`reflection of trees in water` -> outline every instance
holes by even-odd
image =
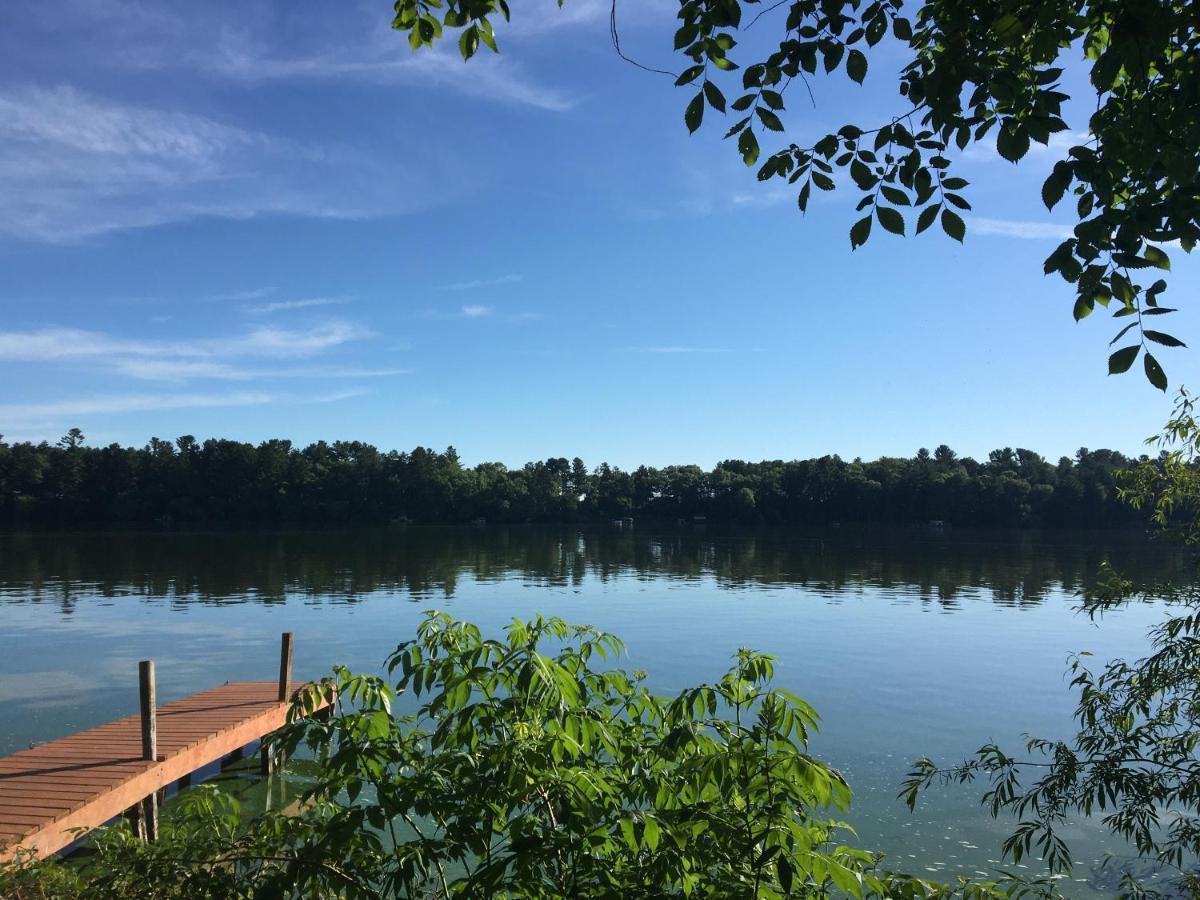
[[[398,528],[355,531],[268,533],[101,533],[79,534],[23,533],[0,535],[0,597],[8,601],[59,602],[67,612],[82,595],[161,597],[180,603],[280,602],[295,594],[314,602],[353,602],[376,591],[394,591],[420,602],[454,595],[462,578],[482,582],[520,579],[547,586],[578,587],[587,577],[607,581],[621,577],[712,579],[722,589],[750,589],[801,586],[833,599],[868,589],[936,602],[950,609],[961,600],[978,596],[1005,605],[1038,604],[1052,589],[1081,590],[1106,558],[1134,578],[1168,578],[1183,571],[1178,553],[1133,534],[1114,532],[1016,532],[890,530],[784,531],[729,533],[503,528],[475,529]]]

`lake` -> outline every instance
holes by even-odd
[[[280,631],[296,632],[295,676],[320,677],[335,663],[375,672],[396,643],[411,636],[425,609],[444,609],[495,634],[512,618],[551,613],[618,633],[628,644],[627,668],[645,668],[656,691],[667,693],[720,675],[740,645],[777,654],[777,681],[813,703],[824,720],[813,751],[845,772],[856,794],[850,816],[864,846],[886,851],[897,867],[936,878],[985,874],[1000,864],[999,845],[1010,823],[989,819],[970,788],[938,788],[911,815],[895,796],[909,761],[925,754],[950,763],[991,738],[1016,748],[1023,732],[1055,737],[1070,735],[1073,700],[1063,676],[1070,652],[1089,650],[1100,660],[1143,653],[1146,629],[1163,614],[1155,605],[1135,606],[1095,623],[1075,611],[1075,598],[1105,558],[1135,579],[1180,577],[1184,562],[1176,551],[1135,534],[1104,532],[985,532],[956,529],[723,532],[701,529],[659,530],[637,526],[618,529],[477,528],[471,529],[397,528],[359,531],[213,534],[145,533],[0,534],[0,703],[0,755],[136,711],[138,659],[156,659],[161,703],[228,680],[275,678]],[[1110,891],[1119,873],[1097,865],[1105,850],[1125,851],[1092,823],[1080,822],[1064,833],[1079,859],[1067,891],[1081,897]]]

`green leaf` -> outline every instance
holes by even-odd
[[[1002,157],[1011,162],[1017,162],[1028,152],[1030,141],[1028,133],[1025,129],[1010,121],[1003,126],[997,136],[997,150]]]
[[[785,894],[790,894],[792,888],[793,878],[793,871],[790,863],[786,856],[781,855],[776,863],[777,872],[780,884]]]
[[[765,127],[771,130],[779,132],[784,131],[784,126],[779,117],[772,112],[762,107],[758,107],[755,111]]]
[[[747,126],[750,120],[750,117],[746,117],[733,124],[723,137],[726,139],[738,133]]]
[[[856,82],[860,84],[864,82],[868,67],[868,62],[866,56],[860,51],[856,49],[851,49],[847,55],[846,62],[846,70],[849,77]]]
[[[916,233],[919,234],[928,229],[936,219],[939,208],[937,205],[930,205],[921,211],[917,222]]]
[[[704,65],[696,65],[684,70],[676,80],[674,85],[679,86],[692,82],[704,72]]]
[[[908,196],[900,189],[886,185],[881,187],[881,191],[885,198],[894,204],[900,206],[910,206],[911,202]]]
[[[684,25],[676,31],[674,38],[674,49],[679,50],[691,44],[697,37],[699,33],[699,29],[697,25],[693,23],[689,23]]]
[[[1134,269],[1150,268],[1151,264],[1147,259],[1134,253],[1120,252],[1116,252],[1111,256],[1114,262],[1123,267]]]
[[[1171,347],[1186,347],[1185,343],[1171,335],[1152,330],[1144,330],[1143,335],[1149,340],[1164,346]]]
[[[874,188],[878,180],[867,165],[858,159],[854,159],[850,164],[849,171],[852,178],[860,189],[865,191]]]
[[[486,18],[479,18],[477,25],[481,40],[487,46],[494,52],[499,52],[497,44],[494,38],[493,30],[490,24]]]
[[[826,73],[830,73],[836,69],[842,58],[844,53],[844,46],[840,43],[830,43],[822,43],[822,49],[824,68]]]
[[[703,85],[703,91],[706,98],[711,106],[724,114],[726,107],[726,102],[722,93],[713,82],[706,80]]]
[[[643,842],[647,848],[653,852],[657,849],[659,842],[661,830],[657,820],[652,817],[646,817],[643,822]]]
[[[698,92],[690,102],[685,110],[685,123],[690,133],[694,133],[702,124],[704,108],[704,97],[703,92]]]
[[[798,195],[798,207],[803,213],[806,209],[811,190],[811,186],[809,182],[805,182],[801,188]]]
[[[811,175],[811,181],[820,189],[824,191],[833,191],[836,186],[833,180],[829,177],[818,171],[813,171]]]
[[[1073,309],[1074,320],[1079,321],[1085,318],[1093,312],[1095,304],[1093,298],[1086,296],[1078,296]]]
[[[1170,270],[1170,261],[1168,255],[1158,247],[1150,245],[1145,247],[1143,254],[1144,257],[1151,265],[1164,270]]]
[[[781,173],[780,167],[786,158],[777,154],[767,158],[769,159],[761,166],[757,174],[758,181],[764,181]]]
[[[961,243],[964,241],[965,231],[965,224],[961,217],[947,208],[942,210],[941,217],[941,224],[944,231],[947,235]]]
[[[1061,161],[1056,163],[1051,174],[1042,185],[1041,194],[1044,205],[1050,210],[1061,200],[1073,177],[1072,169],[1069,163]]]
[[[635,833],[633,821],[628,817],[624,817],[619,822],[619,826],[625,841],[629,848],[635,851],[638,849],[638,842]]]
[[[388,735],[390,728],[391,720],[387,713],[382,710],[375,710],[369,716],[366,735],[367,739],[381,739]]]
[[[871,231],[872,223],[872,217],[869,214],[855,223],[850,230],[850,237],[852,250],[866,243]]]
[[[1121,349],[1110,355],[1108,366],[1108,372],[1110,375],[1124,373],[1131,367],[1141,349],[1139,345],[1133,345]]]
[[[1144,369],[1146,377],[1152,385],[1165,393],[1167,389],[1168,383],[1165,373],[1153,355],[1148,352],[1144,356]]]
[[[470,59],[478,50],[479,40],[476,28],[472,26],[463,30],[460,36],[459,43],[460,52],[464,60]]]
[[[740,134],[738,141],[738,148],[742,155],[744,163],[748,166],[754,166],[759,157],[759,145],[756,136],[751,128],[745,128]]]
[[[894,234],[901,235],[905,235],[905,224],[902,215],[896,210],[889,207],[881,206],[876,206],[876,214],[882,226],[888,231]]]
[[[837,150],[839,145],[838,136],[831,134],[827,134],[814,145],[813,150],[828,159],[832,157]]]
[[[1123,337],[1127,333],[1139,323],[1135,321],[1127,324],[1119,331],[1109,343],[1109,347],[1113,345]]]

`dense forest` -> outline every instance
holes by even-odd
[[[622,517],[721,522],[819,525],[833,523],[919,524],[935,519],[959,525],[1112,527],[1137,524],[1142,518],[1116,498],[1116,475],[1136,461],[1112,450],[1082,450],[1053,464],[1025,448],[994,450],[985,462],[958,456],[946,445],[908,457],[847,461],[835,456],[793,461],[723,461],[709,472],[693,464],[623,471],[606,463],[589,469],[581,459],[551,458],[512,470],[500,462],[463,466],[455,450],[384,451],[360,441],[317,442],[301,449],[284,439],[257,444],[184,436],[173,442],[153,438],[144,447],[90,447],[76,428],[56,444],[0,443],[0,520],[10,525],[150,525],[172,527],[371,524],[395,522],[462,523],[483,520],[500,523],[596,521]]]

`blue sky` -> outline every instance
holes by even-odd
[[[93,443],[143,443],[151,436],[368,440],[386,448],[455,445],[466,462],[575,456],[627,466],[822,455],[906,455],[943,442],[977,457],[998,446],[1027,446],[1053,458],[1084,446],[1137,451],[1171,406],[1139,376],[1106,377],[1104,362],[1114,323],[1100,316],[1073,324],[1069,286],[1041,275],[1041,263],[1069,219],[1042,209],[1037,190],[1060,150],[1038,148],[1017,168],[979,147],[959,160],[974,209],[964,247],[932,232],[912,240],[878,234],[852,254],[847,235],[857,197],[851,190],[819,198],[802,218],[787,192],[755,181],[713,120],[689,139],[681,117],[689,94],[619,61],[609,48],[605,2],[514,2],[514,25],[501,34],[503,54],[461,63],[451,46],[414,56],[388,25],[390,2],[174,3],[124,0],[6,1],[0,21],[0,431],[9,440],[55,438],[77,424]],[[893,111],[897,57],[881,56],[861,88],[840,77],[813,83],[815,107],[793,91],[787,123],[801,137]],[[672,68],[670,3],[625,3],[622,46],[645,61]],[[1191,343],[1200,337],[1188,299],[1200,282],[1195,262],[1173,252],[1174,332]],[[1162,352],[1172,383],[1195,381],[1192,351]]]

